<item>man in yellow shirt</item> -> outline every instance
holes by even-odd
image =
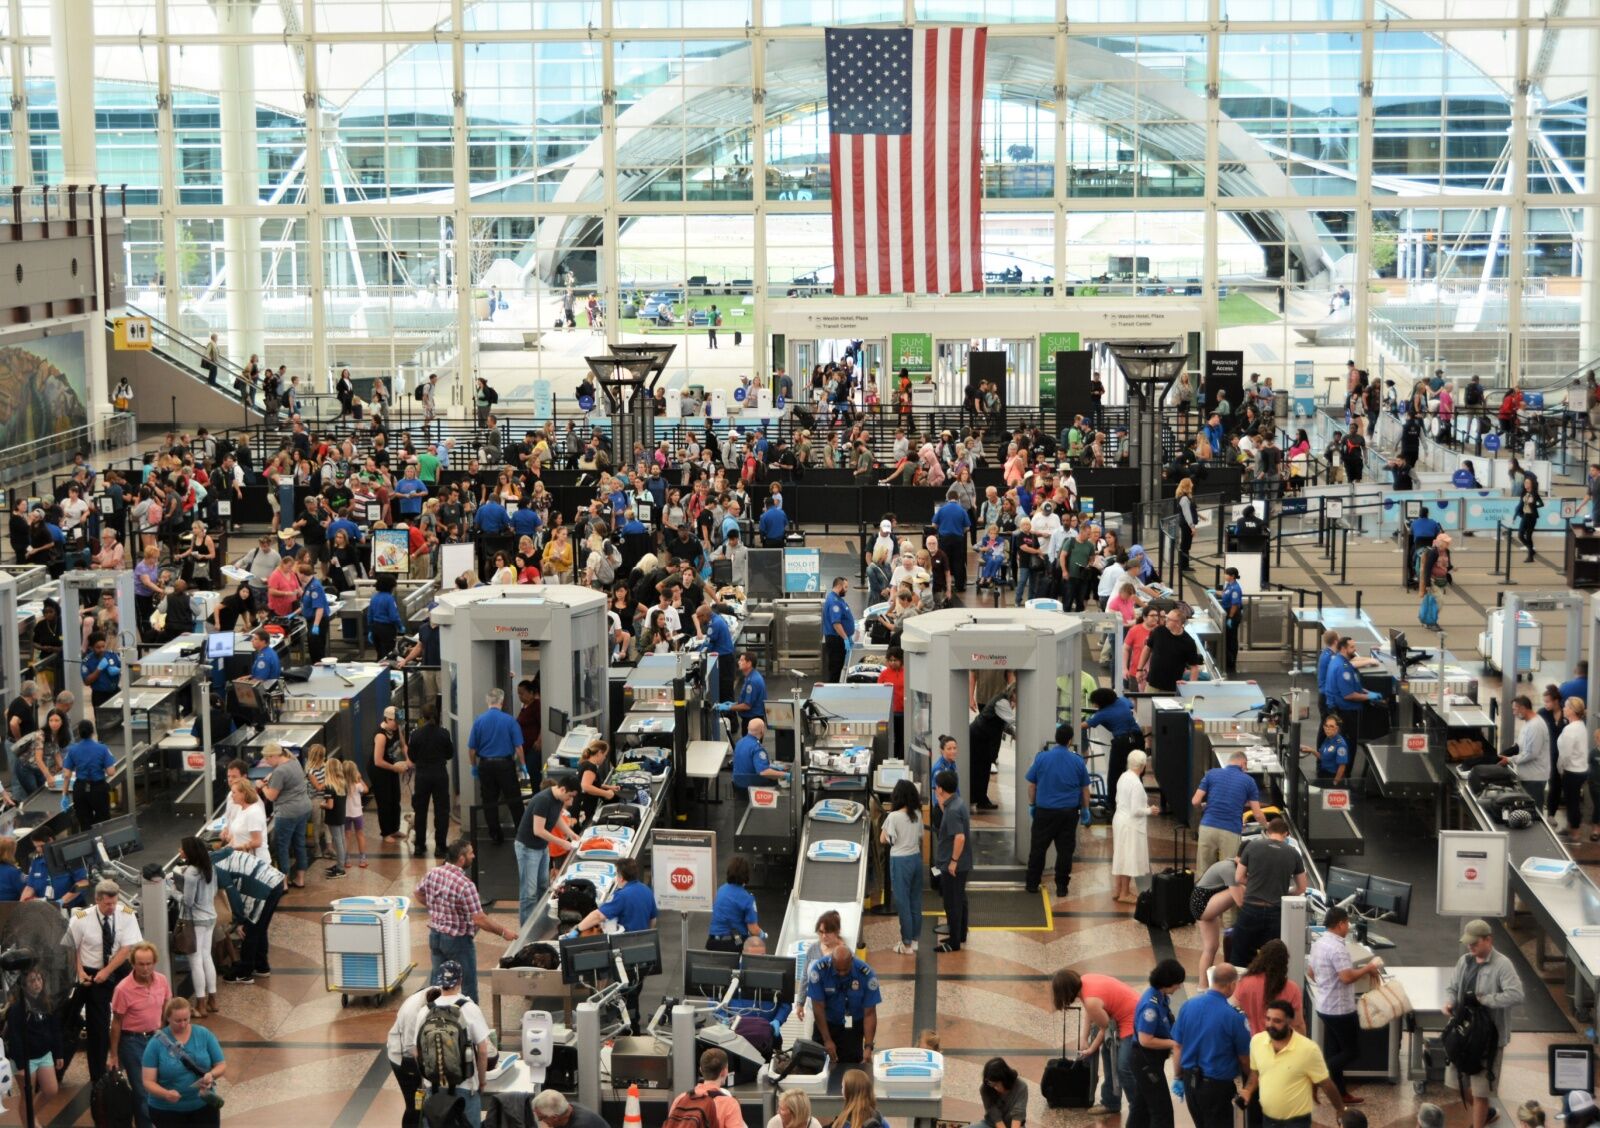
[[[1336,1123],[1344,1114],[1344,1105],[1337,1087],[1332,1083],[1318,1043],[1291,1029],[1295,1014],[1294,1004],[1276,999],[1266,1007],[1264,1032],[1255,1035],[1250,1044],[1250,1074],[1242,1095],[1246,1102],[1259,1092],[1265,1128],[1310,1128],[1314,1102],[1313,1088],[1321,1088],[1334,1112]]]

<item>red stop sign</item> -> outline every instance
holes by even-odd
[[[692,870],[686,867],[680,867],[673,870],[670,876],[670,882],[674,889],[687,892],[693,888],[695,879]]]
[[[1474,868],[1468,867],[1465,872],[1465,876],[1467,880],[1476,880],[1478,876],[1478,871]]]

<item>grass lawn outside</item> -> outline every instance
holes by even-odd
[[[652,335],[682,335],[688,332],[706,332],[707,325],[689,326],[686,319],[695,310],[704,310],[709,313],[711,306],[716,305],[723,318],[722,331],[729,332],[735,329],[750,330],[754,316],[748,312],[736,317],[732,311],[736,309],[750,310],[754,308],[742,306],[743,295],[697,296],[688,298],[684,303],[674,303],[674,313],[681,320],[670,328],[656,326],[639,319],[626,319],[624,324],[632,329]],[[641,291],[642,297],[648,297],[648,292]]]
[[[1219,301],[1219,327],[1224,328],[1242,326],[1272,324],[1282,322],[1282,316],[1263,305],[1248,294],[1238,291],[1230,291],[1228,295]]]

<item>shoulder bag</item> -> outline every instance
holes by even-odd
[[[1413,1008],[1405,989],[1398,979],[1385,978],[1375,987],[1359,996],[1357,1000],[1358,1019],[1360,1027],[1367,1030],[1382,1029],[1411,1013]]]
[[[207,1071],[198,1066],[188,1052],[173,1039],[164,1029],[157,1034],[158,1039],[166,1046],[183,1066],[189,1070],[198,1078],[203,1077]],[[224,1099],[216,1091],[215,1082],[210,1090],[200,1092],[199,1096],[206,1107],[220,1110],[224,1105]]]

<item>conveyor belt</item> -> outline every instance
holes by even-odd
[[[861,900],[867,859],[868,820],[864,817],[852,824],[806,821],[802,837],[800,868],[796,881],[796,898],[802,901],[827,901],[844,902]],[[857,863],[819,862],[808,860],[805,852],[812,841],[831,839],[855,842],[863,848],[861,858]]]
[[[1428,753],[1407,753],[1399,743],[1385,742],[1363,746],[1380,794],[1385,798],[1406,799],[1420,799],[1435,798],[1439,793],[1442,781]]]
[[[735,833],[736,849],[742,852],[791,855],[795,847],[793,804],[802,801],[793,787],[778,789],[778,799],[775,806],[768,808],[758,808],[747,803]]]
[[[1565,883],[1529,882],[1519,868],[1530,856],[1570,860],[1570,855],[1541,809],[1530,826],[1508,831],[1508,859],[1511,887],[1548,936],[1564,954],[1592,1000],[1600,975],[1600,935],[1574,935],[1574,930],[1600,927],[1600,888],[1581,868]],[[1477,829],[1488,831],[1506,830],[1482,808],[1466,782],[1466,772],[1458,770],[1452,773],[1458,793]],[[1584,1000],[1575,998],[1581,1010]]]

